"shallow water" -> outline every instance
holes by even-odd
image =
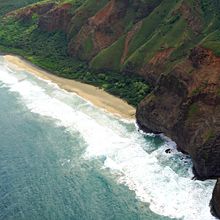
[[[86,220],[131,219],[162,220],[166,219],[207,220],[214,219],[209,212],[209,203],[215,182],[211,181],[200,182],[191,180],[192,176],[191,169],[191,162],[189,158],[176,151],[175,144],[160,137],[139,132],[134,122],[120,119],[96,107],[76,95],[62,90],[52,83],[37,78],[24,72],[9,68],[1,56],[0,61],[0,98],[1,102],[0,109],[0,219],[67,219]],[[173,149],[171,154],[164,153],[167,148]]]

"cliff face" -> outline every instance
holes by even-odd
[[[58,30],[67,31],[68,26],[70,21],[72,17],[71,13],[70,15],[70,10],[72,6],[72,4],[68,3],[63,3],[65,4],[57,5],[53,5],[53,7],[41,16],[40,16],[38,25],[41,30],[46,31],[52,32]]]
[[[111,0],[99,11],[93,16],[88,19],[87,23],[82,26],[78,34],[71,41],[69,45],[69,51],[71,55],[75,55],[84,60],[90,60],[96,55],[103,49],[108,47],[114,42],[123,34],[124,28],[122,24],[120,24],[121,19],[125,16],[126,10],[127,10],[128,0],[118,1],[120,0]],[[86,45],[90,40],[92,48],[86,48]]]
[[[206,49],[198,47],[192,50],[189,58],[178,65],[168,74],[163,74],[160,78],[155,90],[141,102],[137,110],[137,121],[144,130],[157,133],[164,133],[175,140],[180,150],[191,155],[193,160],[196,174],[203,179],[212,178],[216,178],[220,176],[220,127],[220,96],[219,92],[220,84],[220,58],[215,57],[212,52]]]
[[[177,144],[179,149],[192,157],[195,174],[201,179],[220,178],[220,41],[220,28],[219,24],[220,14],[220,1],[194,0],[179,0],[175,1],[161,0],[86,0],[77,5],[75,1],[67,3],[56,1],[56,3],[43,3],[30,6],[7,15],[19,18],[21,22],[26,23],[37,14],[38,18],[38,30],[45,32],[63,31],[67,36],[69,56],[86,61],[91,69],[100,70],[110,70],[129,74],[132,73],[140,75],[150,83],[154,89],[139,105],[137,109],[137,122],[146,132],[163,133],[173,139]],[[220,217],[219,184],[217,184],[213,196],[212,203],[216,214]]]
[[[158,84],[151,94],[144,99],[138,106],[136,115],[138,124],[147,132],[162,133],[172,138],[177,144],[179,150],[190,155],[193,161],[195,175],[200,179],[216,178],[220,177],[220,93],[220,58],[216,57],[212,52],[203,48],[199,47],[193,49],[189,57],[180,64],[179,64],[168,74],[161,75]],[[212,205],[216,215],[220,217],[219,187],[218,183],[213,193]]]
[[[214,189],[213,194],[212,200],[211,202],[211,206],[213,215],[218,216],[220,216],[220,211],[219,207],[220,201],[220,180],[219,178]]]

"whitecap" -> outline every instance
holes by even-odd
[[[83,157],[88,160],[106,157],[103,167],[108,169],[112,172],[119,184],[124,184],[136,193],[137,198],[144,202],[149,204],[150,209],[155,213],[173,218],[182,218],[188,220],[207,220],[216,219],[210,215],[209,203],[215,181],[206,181],[204,182],[191,180],[192,174],[188,173],[184,176],[178,174],[169,164],[169,159],[179,154],[176,150],[170,155],[163,152],[167,147],[175,149],[174,143],[166,142],[159,148],[151,152],[147,151],[151,144],[146,138],[146,134],[136,131],[134,122],[123,121],[122,123],[120,120],[100,111],[89,103],[73,94],[69,94],[53,84],[46,82],[42,83],[39,79],[31,77],[24,73],[16,73],[6,65],[0,67],[0,81],[12,92],[18,93],[20,97],[25,104],[32,112],[48,118],[54,119],[56,125],[66,127],[67,129],[79,132],[86,143],[87,147]],[[93,115],[83,110],[86,108],[92,108]],[[20,77],[26,76],[25,80],[19,81]],[[133,129],[129,130],[125,126],[133,126]],[[72,99],[74,104],[69,101]],[[79,109],[78,103],[81,105]]]

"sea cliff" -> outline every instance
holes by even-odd
[[[0,34],[0,46],[5,50],[19,53],[38,65],[59,74],[85,82],[97,85],[97,81],[102,79],[98,86],[105,89],[113,94],[124,98],[132,104],[137,106],[137,122],[145,132],[163,133],[174,140],[177,144],[179,150],[191,156],[193,161],[193,170],[198,179],[216,179],[220,177],[220,60],[220,28],[219,24],[220,12],[220,5],[219,1],[195,0],[179,0],[175,1],[165,0],[148,1],[134,0],[88,0],[86,1],[54,1],[48,2],[42,1],[8,13],[1,18],[2,22]],[[217,184],[213,194],[212,205],[216,215],[220,217],[219,188]],[[10,30],[17,29],[16,33]]]

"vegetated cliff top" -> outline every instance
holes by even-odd
[[[220,26],[219,22],[220,14],[220,5],[219,1],[197,0],[70,0],[66,1],[62,0],[58,1],[38,1],[37,7],[34,3],[32,5],[9,14],[19,17],[20,21],[26,26],[33,17],[38,19],[38,29],[46,32],[62,31],[67,34],[68,42],[68,51],[69,55],[89,63],[90,67],[97,70],[103,69],[138,73],[153,82],[157,79],[160,72],[166,72],[183,59],[189,54],[191,49],[197,46],[201,46],[212,50],[216,55],[220,55],[220,44],[219,40],[220,32]],[[9,9],[21,6],[28,3],[27,1],[16,3],[12,0],[0,3],[3,7],[0,11],[2,14],[5,8]],[[51,8],[47,5],[52,3],[55,3]],[[29,3],[37,1],[29,0]],[[150,77],[149,72],[153,73]]]
[[[16,0],[1,0],[0,3],[0,16],[5,14],[6,13],[11,11],[28,5],[33,3],[40,2],[40,0],[18,0],[20,1]]]

